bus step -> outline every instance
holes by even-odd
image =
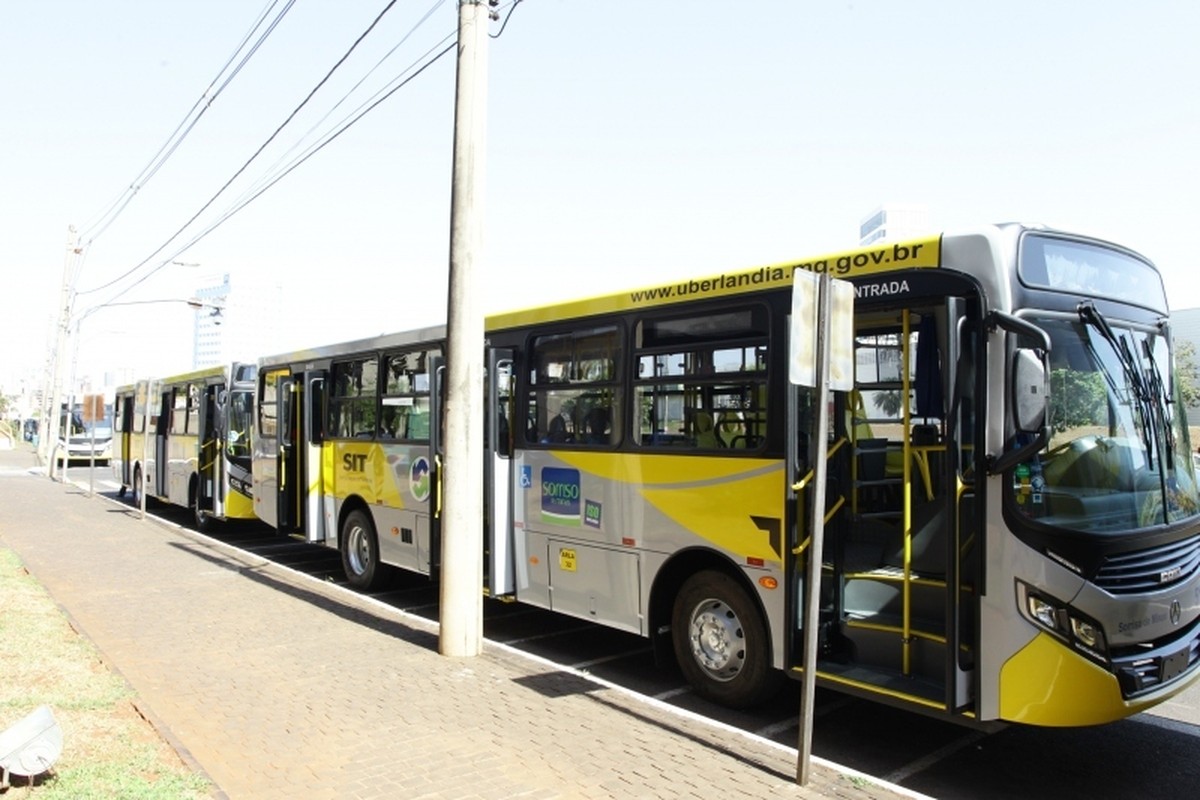
[[[849,663],[867,668],[902,674],[904,663],[904,651],[902,629],[898,624],[894,626],[879,619],[869,621],[849,620],[842,625],[841,635],[850,645],[851,658]],[[919,623],[910,627],[910,639],[908,650],[910,672],[912,677],[935,681],[940,684],[945,671],[945,640],[940,634],[922,629],[923,625]]]
[[[890,669],[855,663],[842,663],[820,660],[818,664],[818,680],[827,684],[853,688],[862,693],[879,692],[914,702],[926,707],[945,709],[945,689],[942,681],[918,676],[905,676],[897,669]]]

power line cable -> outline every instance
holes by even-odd
[[[270,0],[223,66],[168,138],[148,163],[129,185],[98,218],[86,225],[81,238],[89,245],[105,231],[120,215],[138,193],[172,156],[215,100],[237,75],[275,29],[294,4],[296,0],[288,0],[287,4],[275,17],[270,24],[222,83],[222,78],[280,0]]]
[[[165,249],[202,215],[232,183],[237,179],[308,103],[340,67],[381,20],[394,6],[397,0],[391,0],[388,4],[317,84],[286,118],[208,201],[186,222],[143,260],[123,274],[104,284],[87,291],[94,292],[110,287],[132,275],[155,258],[161,251]],[[166,261],[157,265],[144,276],[125,290],[127,291],[165,266],[170,261]]]
[[[509,11],[499,29],[495,34],[489,34],[489,38],[498,39],[502,35],[517,6],[523,1],[521,0],[514,0],[508,7]],[[493,13],[493,19],[495,19],[495,14],[497,14],[504,9],[497,9],[497,11]]]
[[[437,0],[428,10],[400,40],[390,49],[324,114],[284,153],[276,161],[270,168],[235,201],[234,205],[240,204],[241,199],[257,193],[258,187],[271,182],[271,177],[300,146],[306,140],[352,95],[425,24],[440,7],[445,4],[446,0]],[[431,51],[427,51],[424,55],[408,66],[398,77],[402,77]],[[390,85],[400,78],[393,78],[385,87]]]
[[[361,111],[341,127],[330,134],[324,140],[313,146],[304,154],[253,195],[226,211],[223,215],[161,262],[157,267],[106,301],[109,304],[146,280],[158,270],[164,267],[206,237],[314,155],[337,138],[373,110],[455,48],[456,42],[452,42],[427,62],[421,65],[409,77],[365,108],[360,106]],[[454,37],[452,34],[441,41]]]
[[[233,175],[224,184],[196,213],[193,213],[192,217],[170,236],[147,257],[132,267],[121,275],[89,291],[96,291],[110,287],[115,284],[120,282],[129,277],[151,261],[175,240],[203,214],[221,195],[249,167],[270,143],[274,141],[287,125],[295,118],[296,114],[299,114],[301,109],[304,109],[311,100],[332,76],[344,63],[359,45],[376,27],[383,18],[396,4],[396,0],[391,0],[383,9],[367,28],[359,36],[344,54],[337,61],[317,84],[300,103],[281,123],[259,147]],[[147,279],[165,266],[170,263],[170,259],[183,252],[188,248],[192,246],[204,236],[209,234],[217,226],[212,224],[209,228],[204,230],[203,233],[193,239],[184,247],[178,249],[172,257],[163,260],[144,275],[123,289],[111,299],[109,301],[110,303],[114,299],[123,295]],[[275,185],[277,181],[297,167],[318,151],[342,133],[347,129],[343,127],[342,130],[338,130],[335,134],[324,142],[314,148],[301,160],[295,163],[273,181],[272,181],[260,191],[255,194],[243,204],[236,206],[236,210],[240,210],[252,200],[257,198],[268,188]],[[445,54],[446,50],[443,50],[443,53],[439,53],[434,59],[424,66],[412,76],[414,78],[428,66]],[[408,79],[400,86],[398,86],[387,95],[371,107],[378,106],[378,102],[382,102],[387,97],[389,97],[404,85],[408,83]],[[217,224],[219,224],[229,217],[229,212],[219,218]],[[353,125],[353,122],[358,121],[365,112],[355,118],[349,125]],[[422,18],[421,22],[428,18],[433,10],[427,13],[425,18]],[[450,38],[451,35],[445,38]],[[452,43],[449,49],[452,48]],[[367,110],[371,110],[369,107]]]

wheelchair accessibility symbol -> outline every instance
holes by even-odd
[[[532,467],[528,466],[522,466],[520,471],[519,484],[521,489],[529,489],[533,487],[532,472]]]

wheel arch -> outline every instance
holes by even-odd
[[[651,588],[649,607],[649,627],[656,660],[660,665],[674,660],[671,638],[671,628],[674,603],[685,581],[693,575],[706,570],[721,572],[740,584],[753,603],[766,631],[768,651],[774,652],[772,628],[760,595],[750,578],[733,560],[721,553],[709,549],[694,547],[680,552],[671,557],[658,572]]]
[[[340,503],[338,508],[336,528],[337,545],[340,552],[344,547],[344,529],[346,518],[355,510],[362,511],[370,521],[377,537],[378,533],[375,519],[369,504],[360,496],[356,494],[352,494],[343,499]]]

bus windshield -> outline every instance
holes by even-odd
[[[240,464],[249,469],[252,453],[251,444],[251,427],[253,420],[253,391],[234,391],[229,393],[227,448],[227,455],[232,462]]]
[[[1051,336],[1051,438],[1048,447],[1033,460],[1016,466],[1010,492],[1021,513],[1046,525],[1085,532],[1114,534],[1177,522],[1198,514],[1200,503],[1187,426],[1176,387],[1167,386],[1163,376],[1171,374],[1169,342],[1164,332],[1113,327],[1092,305],[1084,303],[1077,319],[1043,319],[1035,321]]]

